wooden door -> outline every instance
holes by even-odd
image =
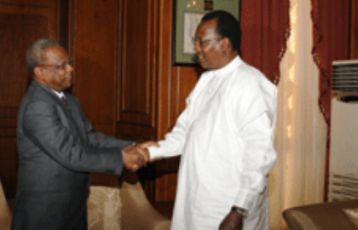
[[[0,0],[0,52],[1,56],[0,67],[0,176],[6,195],[10,198],[14,197],[16,186],[17,157],[16,156],[16,118],[18,109],[21,99],[25,92],[29,80],[25,60],[25,56],[26,48],[35,40],[42,37],[48,37],[58,39],[62,36],[61,31],[63,31],[59,20],[65,1],[60,4],[60,0]]]
[[[118,91],[118,113],[117,134],[121,137],[130,138],[136,140],[143,140],[154,139],[156,136],[156,122],[155,117],[157,105],[156,104],[156,79],[158,68],[158,46],[159,42],[158,35],[158,1],[139,1],[121,0],[120,48],[120,54],[119,59],[120,69]]]

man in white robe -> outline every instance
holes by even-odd
[[[204,16],[196,31],[194,40],[196,54],[201,66],[207,70],[202,76],[186,101],[186,107],[179,117],[174,128],[166,135],[164,140],[158,142],[159,146],[152,146],[148,148],[149,156],[152,161],[160,158],[181,155],[177,190],[172,225],[173,230],[241,229],[248,230],[268,230],[267,176],[274,163],[276,156],[273,144],[273,137],[276,103],[276,88],[261,72],[242,61],[238,55],[239,45],[239,23],[232,15],[223,11],[213,11]]]

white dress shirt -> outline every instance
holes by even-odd
[[[245,63],[238,56],[221,69],[208,71],[203,74],[186,101],[186,107],[177,120],[175,127],[159,143],[160,147],[150,147],[149,150],[151,159],[174,156],[181,154],[180,166],[178,176],[178,184],[172,224],[172,229],[192,230],[201,229],[218,229],[219,224],[229,212],[231,207],[235,205],[248,210],[248,216],[244,221],[244,229],[257,230],[268,229],[267,205],[266,196],[266,178],[276,159],[276,155],[273,145],[273,132],[275,120],[276,100],[276,87],[259,71]]]

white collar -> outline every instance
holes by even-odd
[[[60,92],[56,91],[52,89],[52,90],[55,94],[56,95],[60,98],[64,97],[65,96],[63,92],[62,91]]]
[[[233,70],[234,69],[243,62],[239,56],[238,55],[227,64],[221,68],[213,70],[212,71],[214,74],[220,76],[220,75],[224,75],[228,72]]]

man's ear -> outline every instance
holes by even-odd
[[[43,70],[39,67],[38,66],[34,68],[33,72],[34,74],[33,78],[36,80],[41,82],[44,81],[44,75]]]
[[[40,69],[37,65],[33,70],[35,76],[40,76],[42,73],[41,67]]]
[[[232,49],[232,46],[230,42],[229,38],[226,37],[221,39],[221,43],[220,44],[223,52],[226,53]]]

